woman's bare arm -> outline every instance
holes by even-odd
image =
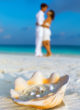
[[[46,26],[46,23],[50,21],[48,20],[47,18],[41,26],[44,27],[49,28],[49,26]]]
[[[46,23],[50,23],[51,25],[51,20],[48,18],[47,18],[42,25],[40,25],[37,23],[35,24],[46,28],[49,28],[49,26],[46,26]]]

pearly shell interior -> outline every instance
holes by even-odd
[[[19,99],[25,101],[25,100],[36,99],[40,97],[40,98],[46,95],[48,95],[48,94],[56,91],[56,85],[54,84],[45,84],[41,85],[33,86],[29,89],[25,89],[25,91],[21,93],[23,94],[19,96]]]

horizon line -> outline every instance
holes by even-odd
[[[36,46],[33,44],[23,44],[25,45],[21,44],[0,44],[0,46]],[[80,45],[68,45],[64,44],[66,45],[60,44],[53,44],[55,45],[52,44],[51,46],[80,46]]]

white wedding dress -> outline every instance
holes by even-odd
[[[51,32],[50,28],[43,28],[43,41],[49,40],[50,42]],[[51,24],[47,23],[45,25],[50,27],[50,25]]]

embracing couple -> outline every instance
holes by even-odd
[[[47,52],[48,53],[44,56],[51,56],[52,55],[50,45],[50,41],[51,33],[50,26],[52,22],[52,21],[54,18],[55,14],[53,10],[49,10],[47,13],[47,17],[45,20],[45,15],[44,14],[47,10],[48,9],[48,5],[44,3],[42,4],[41,5],[41,10],[37,13],[36,18],[37,19],[36,26],[36,45],[35,56],[40,56],[38,57],[43,56],[42,51],[42,44],[44,46]]]

